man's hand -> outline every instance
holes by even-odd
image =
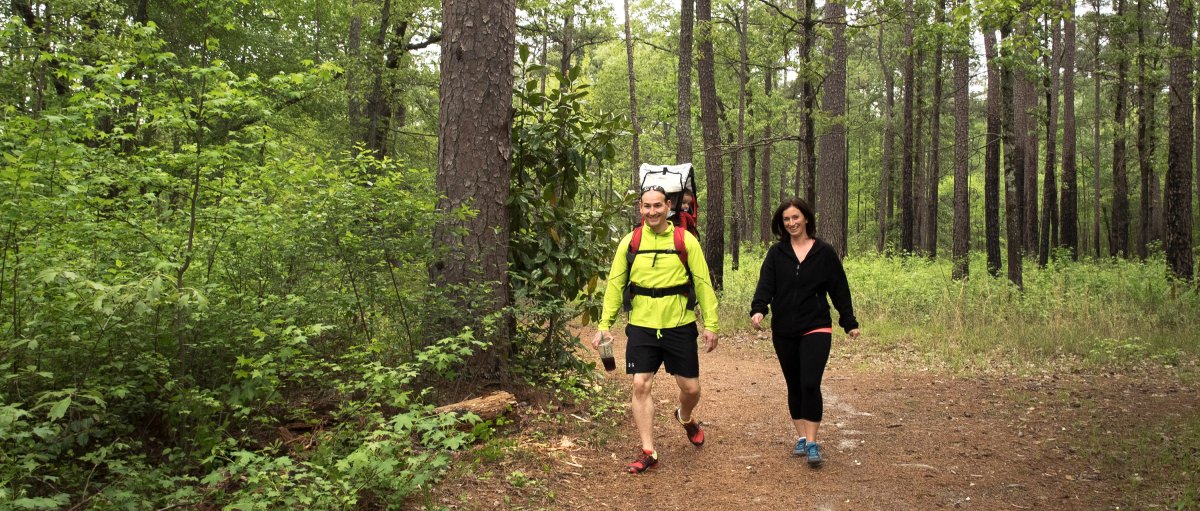
[[[598,330],[594,338],[593,337],[592,345],[594,349],[598,349],[599,346],[606,336],[611,337],[611,336],[607,331],[603,330]]]
[[[752,323],[755,329],[759,330],[763,330],[761,323],[764,318],[764,314],[760,313],[755,313],[751,318]]]
[[[853,340],[857,340],[861,334],[860,330],[858,328],[854,328],[856,329],[853,329],[848,332],[848,336]]]
[[[707,330],[705,330],[702,335],[703,336],[706,350],[706,353],[712,352],[717,346],[717,334]]]

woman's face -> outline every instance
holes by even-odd
[[[783,222],[785,229],[791,237],[797,237],[806,231],[807,220],[798,208],[792,206],[787,208],[783,212]]]

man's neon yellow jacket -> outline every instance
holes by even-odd
[[[693,310],[687,309],[687,297],[683,295],[671,295],[660,297],[636,295],[632,297],[632,309],[629,314],[629,323],[636,326],[658,329],[676,327],[695,322],[697,318]],[[633,284],[648,288],[664,288],[685,284],[687,280],[687,272],[678,254],[642,253],[635,257],[631,271]],[[700,243],[691,233],[684,232],[684,241],[704,328],[718,334],[717,299],[711,281],[710,273]],[[610,330],[623,304],[623,291],[629,278],[627,258],[632,232],[623,237],[618,244],[607,279],[603,310],[598,326],[601,331]],[[668,229],[657,235],[650,227],[638,226],[644,230],[638,252],[674,249],[674,225],[668,224]]]

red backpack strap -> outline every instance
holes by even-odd
[[[634,229],[632,233],[632,237],[629,246],[629,251],[635,252],[639,250],[641,240],[644,227],[644,222]]]
[[[684,266],[688,271],[690,276],[690,268],[688,265],[687,253],[685,243],[685,237],[686,229],[682,227],[678,227],[674,229],[674,246]]]

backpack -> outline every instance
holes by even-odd
[[[673,205],[669,218],[673,224],[690,232],[699,239],[700,235],[696,223],[698,215],[698,205],[693,201],[690,205],[691,211],[684,211],[682,201],[685,192],[691,193],[693,198],[697,196],[697,190],[693,167],[689,162],[675,165],[660,165],[644,163],[639,167],[640,189],[644,190],[649,186],[661,186],[667,198]]]
[[[687,309],[694,309],[697,304],[692,273],[688,264],[688,258],[685,243],[685,229],[675,227],[673,237],[675,249],[640,250],[640,244],[645,227],[644,223],[633,230],[627,253],[627,280],[624,292],[624,308],[628,313],[632,308],[632,299],[634,295],[657,297],[676,295],[683,295],[687,297]],[[678,255],[687,273],[687,283],[665,288],[646,288],[632,284],[631,274],[634,259],[637,255],[643,253],[655,254],[659,253],[674,254]]]

